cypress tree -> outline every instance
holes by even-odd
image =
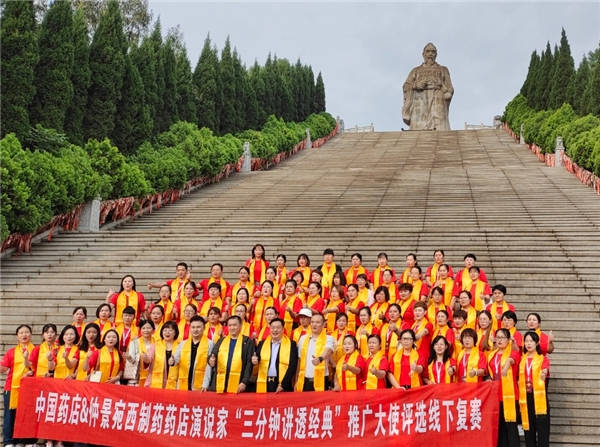
[[[142,40],[142,44],[138,47],[134,45],[131,50],[130,55],[132,62],[136,67],[141,79],[144,89],[144,98],[145,104],[152,119],[152,125],[150,129],[151,134],[154,134],[154,118],[158,101],[157,92],[156,57],[154,51],[154,45],[151,38],[147,37]]]
[[[527,74],[526,79],[519,93],[529,100],[530,100],[531,91],[534,86],[534,80],[537,74],[537,72],[540,63],[540,59],[538,55],[536,50],[534,50],[531,56]]]
[[[309,105],[310,114],[315,113],[315,83],[314,74],[311,66],[308,66],[307,75],[307,80],[306,87],[308,92],[307,97],[307,101]]]
[[[232,56],[232,60],[235,74],[235,99],[236,119],[235,132],[239,132],[248,128],[246,121],[247,91],[247,74],[245,66],[244,66],[236,49],[234,48]]]
[[[156,135],[168,129],[168,123],[165,123],[163,114],[164,106],[165,80],[164,59],[163,61],[164,54],[162,50],[163,45],[162,32],[160,18],[159,18],[151,35],[150,40],[152,44],[154,56],[156,91],[156,100],[154,105],[153,126],[153,133]]]
[[[250,86],[255,95],[257,106],[257,119],[256,123],[257,127],[262,127],[266,121],[268,116],[266,112],[266,106],[267,98],[266,85],[264,81],[264,69],[259,65],[256,59],[255,62],[249,71],[249,76]]]
[[[199,127],[207,127],[216,133],[218,131],[216,113],[217,78],[218,66],[218,58],[216,48],[211,47],[210,34],[205,39],[203,48],[193,74],[193,81],[196,103],[196,110]]]
[[[553,109],[559,109],[565,102],[569,102],[568,89],[575,72],[574,62],[564,27],[561,33],[560,45],[555,64],[550,93],[549,107]]]
[[[221,89],[222,107],[220,111],[220,134],[234,133],[236,129],[236,118],[235,101],[236,97],[235,80],[235,72],[231,50],[229,35],[226,40],[225,45],[221,53],[218,76],[221,83]]]
[[[14,132],[21,138],[29,132],[29,117],[28,108],[35,94],[34,77],[34,69],[38,60],[38,49],[36,37],[36,27],[34,6],[32,1],[9,1],[4,3],[3,10],[0,20],[0,39],[2,46],[2,56],[0,60],[0,70],[1,74],[0,93],[2,116],[0,130],[0,136],[4,137],[7,133]]]
[[[600,64],[596,63],[590,74],[589,78],[582,101],[585,114],[592,114],[600,118]]]
[[[303,71],[304,69],[299,58],[294,67],[294,86],[296,107],[297,113],[296,120],[297,122],[304,121],[309,115],[308,111],[306,107],[306,91],[304,87],[304,78]]]
[[[569,86],[569,101],[577,115],[584,115],[583,108],[583,98],[586,87],[589,80],[590,72],[589,63],[586,57],[584,56],[575,75],[571,78],[571,82]]]
[[[116,0],[109,0],[107,8],[102,14],[90,48],[91,86],[90,84],[87,109],[84,119],[84,124],[86,139],[93,138],[101,140],[110,136],[114,130],[117,105],[121,98],[121,93],[125,68],[125,55],[126,47],[119,4]]]
[[[315,113],[326,112],[325,88],[321,72],[319,72],[316,82],[315,91]]]
[[[71,76],[71,80],[73,87],[73,96],[66,113],[65,120],[64,129],[71,142],[78,145],[83,145],[84,141],[83,121],[88,97],[88,90],[91,80],[91,74],[89,65],[90,45],[87,30],[87,26],[83,10],[79,7],[74,14],[73,25],[73,34],[74,50],[73,67]]]
[[[547,100],[548,90],[550,82],[553,64],[553,57],[551,48],[548,41],[545,52],[542,54],[540,68],[536,76],[534,97],[532,100],[532,107],[536,110],[545,110],[547,107]]]
[[[35,70],[35,77],[36,93],[30,109],[30,120],[32,125],[40,124],[45,127],[63,132],[67,109],[70,105],[73,97],[73,84],[71,79],[74,61],[73,12],[69,0],[56,0],[50,7],[43,20],[38,37],[39,61]]]
[[[247,76],[245,80],[246,88],[246,96],[247,100],[246,105],[246,128],[242,130],[251,129],[257,129],[265,122],[260,122],[259,117],[259,108],[257,99],[256,94],[249,78]]]
[[[135,153],[141,144],[151,136],[152,121],[149,109],[144,99],[144,90],[143,83],[136,66],[132,62],[128,56],[125,58],[125,72],[123,82],[123,86],[121,99],[118,104],[114,130],[111,136],[111,140],[116,147],[124,154],[130,155]]]
[[[176,57],[176,74],[177,96],[177,107],[179,118],[184,121],[197,124],[196,104],[195,104],[193,87],[191,66],[185,45]]]
[[[162,119],[163,131],[169,130],[170,126],[179,120],[178,114],[177,103],[176,64],[176,58],[172,42],[167,38],[162,48],[162,57],[164,72],[164,83]]]
[[[295,110],[296,106],[294,98],[293,85],[291,81],[291,68],[289,62],[285,59],[279,59],[276,64],[278,89],[278,96],[281,100],[280,111],[281,115],[277,116],[282,118],[286,121],[295,121]]]

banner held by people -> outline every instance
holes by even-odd
[[[407,390],[382,390],[347,392],[303,393],[301,399],[293,399],[299,395],[284,393],[276,394],[220,395],[217,400],[214,394],[106,385],[86,382],[26,378],[22,381],[14,436],[21,438],[53,438],[58,432],[64,441],[101,443],[107,446],[140,445],[146,442],[156,447],[169,446],[175,441],[182,447],[196,445],[199,440],[215,440],[221,447],[238,446],[245,438],[266,446],[273,446],[321,443],[325,440],[346,445],[363,447],[365,440],[375,441],[381,446],[426,445],[430,447],[469,444],[476,438],[479,447],[495,446],[498,434],[498,382],[443,384]]]

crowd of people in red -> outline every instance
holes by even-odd
[[[252,248],[252,256],[238,271],[238,281],[231,285],[222,277],[224,267],[217,262],[211,266],[211,276],[197,283],[192,280],[187,264],[177,263],[175,279],[147,284],[148,290],[158,289],[159,299],[149,305],[130,274],[122,279],[119,291],[109,290],[105,300],[95,311],[96,320],[88,323],[86,307],[75,308],[72,322],[59,332],[53,323],[43,326],[43,343],[33,346],[31,328],[23,324],[16,329],[18,344],[2,357],[0,372],[8,372],[5,388],[4,445],[31,444],[30,440],[14,440],[12,436],[21,378],[30,375],[65,380],[84,380],[125,385],[219,393],[264,392],[348,391],[390,388],[403,389],[446,383],[501,381],[499,446],[519,446],[518,422],[522,424],[527,446],[549,446],[549,411],[546,391],[549,377],[548,354],[554,350],[553,334],[541,332],[541,317],[535,312],[526,316],[527,331],[522,334],[516,330],[517,316],[514,306],[507,301],[507,288],[500,284],[490,287],[485,272],[476,263],[475,254],[464,255],[464,267],[456,272],[445,262],[443,250],[435,250],[433,264],[424,270],[413,253],[406,255],[406,268],[395,272],[388,264],[388,255],[379,253],[376,267],[370,272],[363,266],[361,253],[351,254],[351,266],[344,271],[335,261],[333,249],[323,251],[323,264],[313,269],[308,254],[299,254],[294,269],[288,269],[286,256],[280,253],[271,266],[260,243]],[[47,446],[62,446],[61,441],[47,441]]]

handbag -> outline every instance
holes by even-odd
[[[139,356],[134,363],[128,362],[130,361],[125,360],[125,365],[124,369],[123,376],[124,379],[136,381],[139,380]]]

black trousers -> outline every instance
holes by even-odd
[[[500,402],[499,415],[499,426],[498,443],[498,447],[520,447],[520,439],[518,431],[518,426],[517,422],[506,422],[504,416],[504,407],[503,402]],[[516,403],[517,410],[518,412],[518,403]]]
[[[267,380],[266,389],[267,387],[267,392],[276,392],[278,385],[278,380],[276,377],[274,380],[270,380],[273,378],[268,377]]]
[[[550,415],[548,403],[547,401],[547,406],[548,410],[547,415],[535,415],[535,410],[534,397],[533,393],[527,393],[527,406],[529,418],[529,423],[530,425],[529,430],[524,430],[526,446],[529,447],[549,447],[550,423]],[[537,442],[536,439],[536,433],[537,435]]]
[[[314,385],[314,381],[312,379],[310,380],[306,377],[304,381],[303,390],[301,391],[315,391]],[[325,376],[325,382],[324,387],[326,391],[329,387],[329,378]]]

